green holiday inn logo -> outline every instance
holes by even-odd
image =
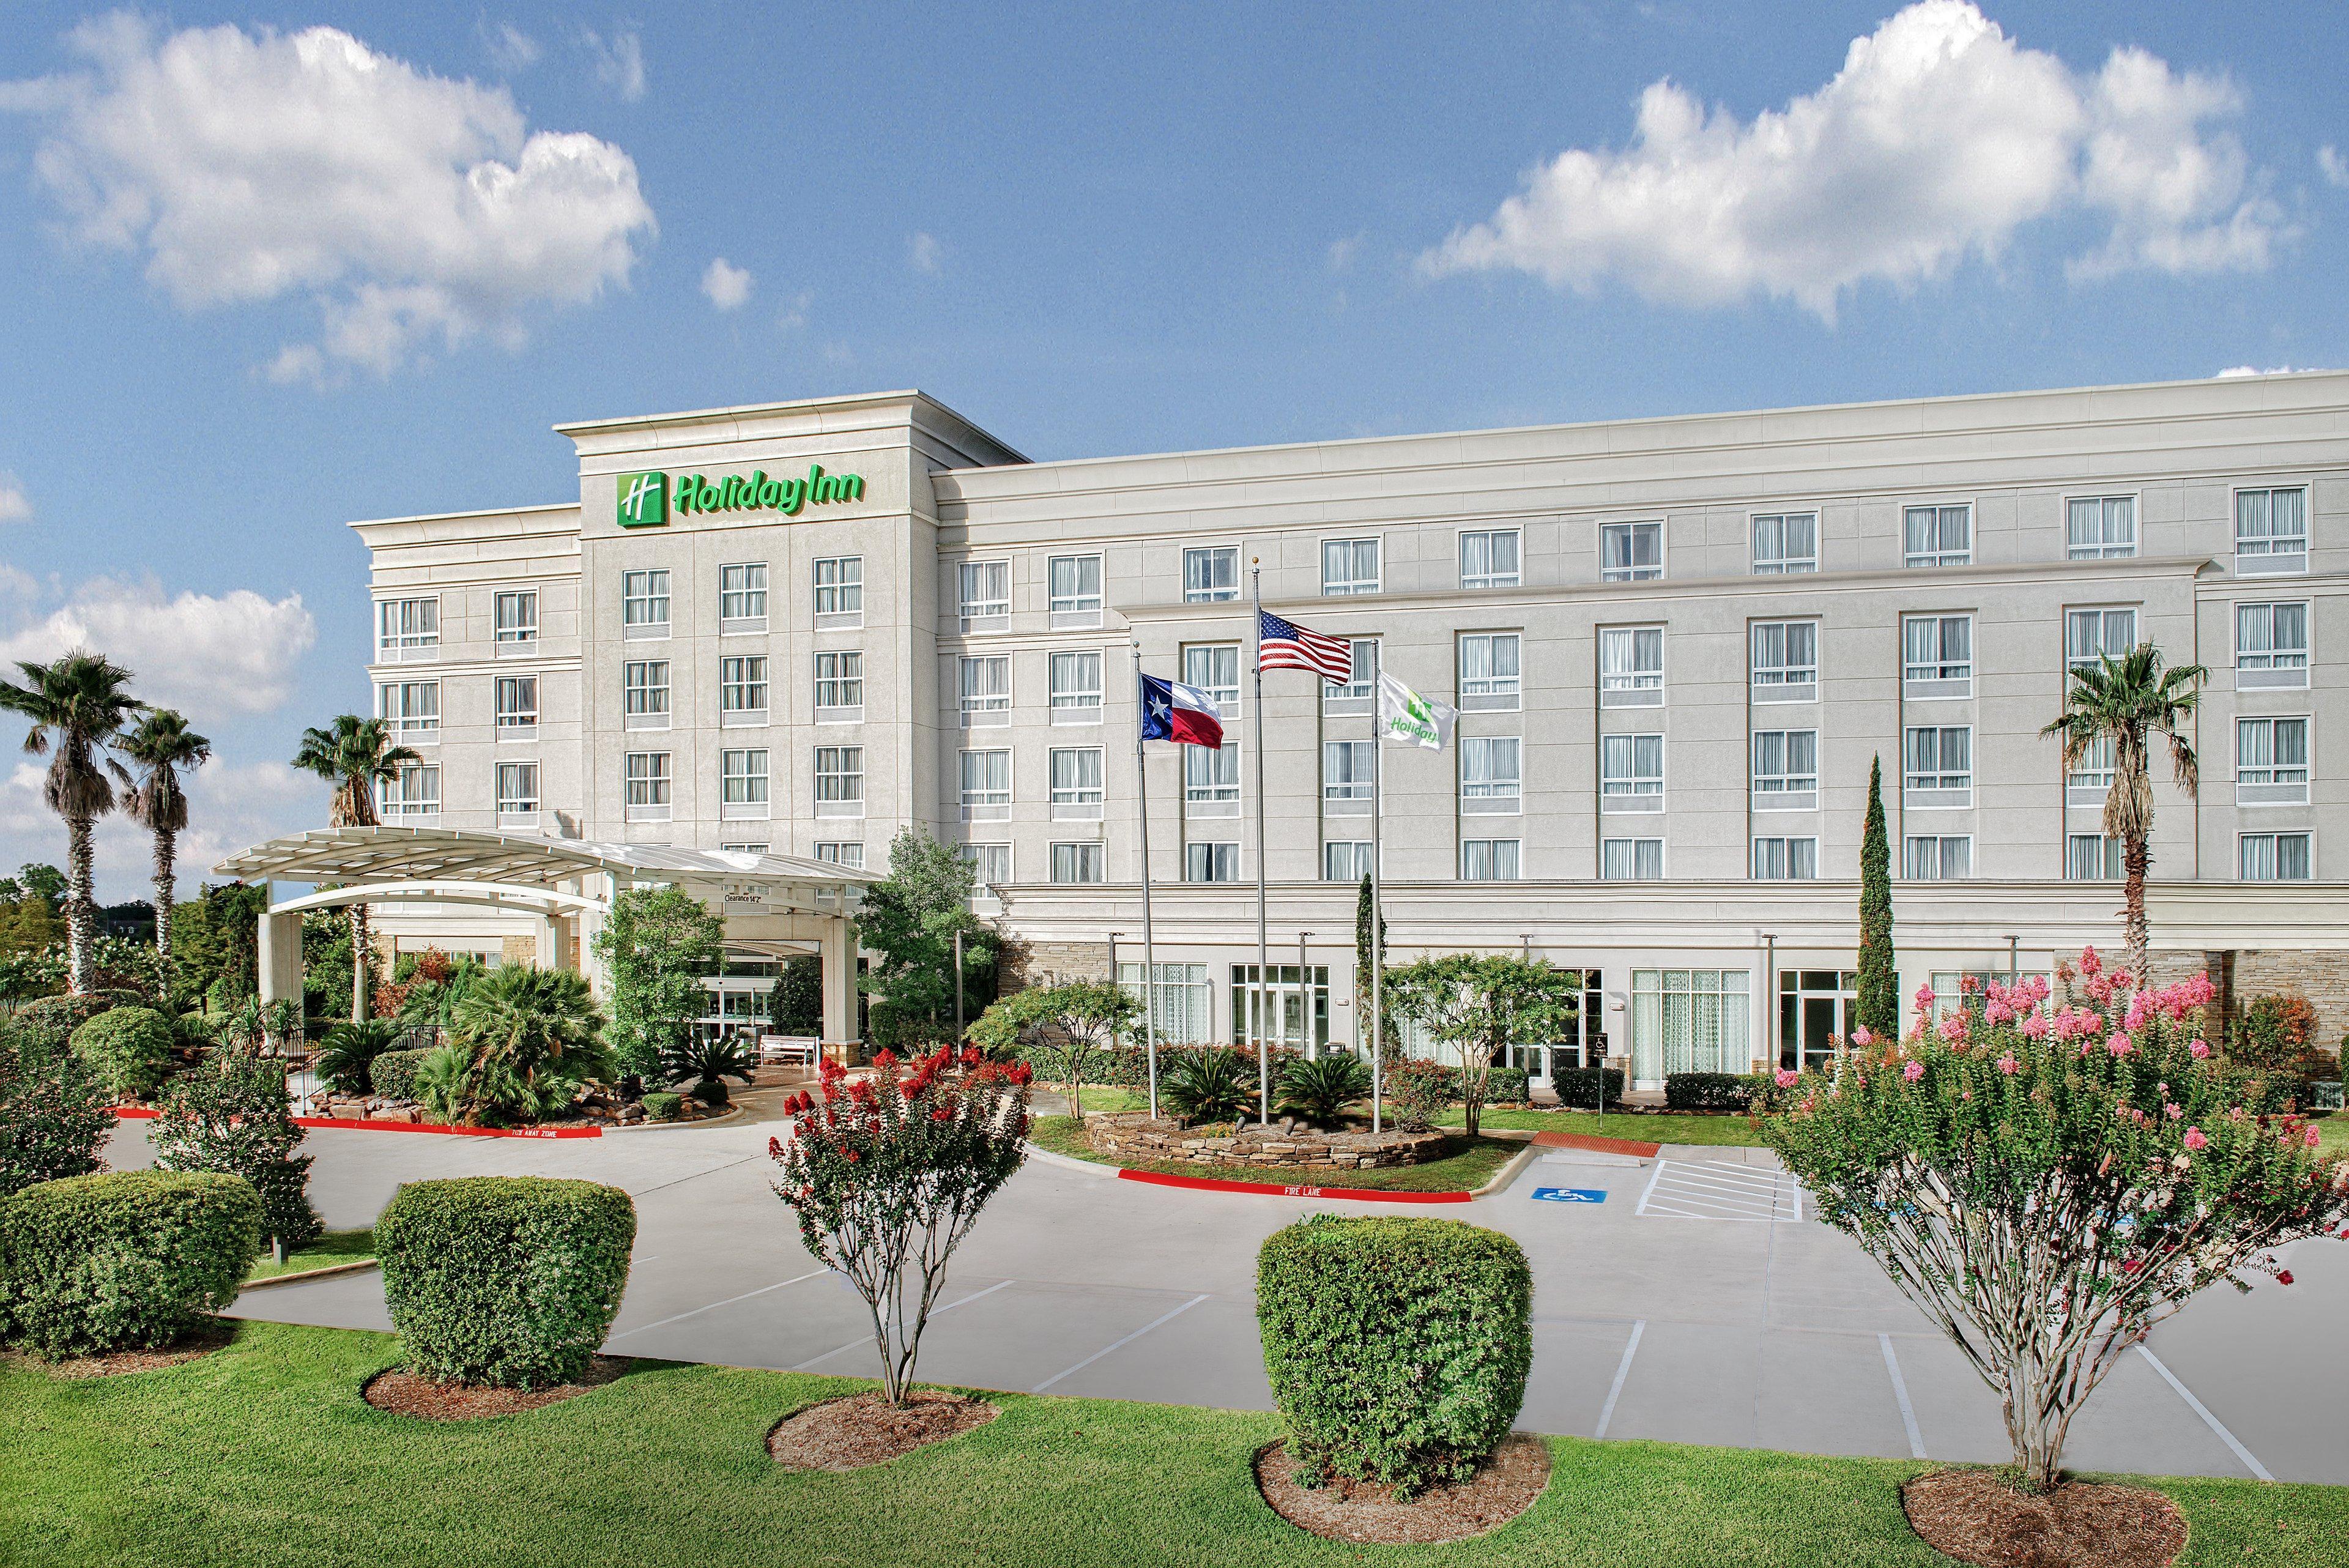
[[[623,529],[665,525],[673,509],[676,515],[736,511],[773,511],[794,517],[807,506],[864,500],[865,484],[863,475],[827,473],[821,464],[811,464],[804,476],[770,477],[763,469],[748,475],[709,476],[698,474],[678,475],[672,485],[666,472],[649,471],[618,475],[616,522]]]

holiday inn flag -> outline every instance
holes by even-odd
[[[1381,737],[1442,752],[1450,742],[1458,711],[1451,706],[1420,695],[1391,674],[1381,671],[1378,681],[1378,730]]]

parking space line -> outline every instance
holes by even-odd
[[[1643,1332],[1646,1319],[1634,1321],[1631,1332],[1607,1395],[1593,1435],[1595,1439],[1603,1439],[1606,1436]]]
[[[2251,1471],[2255,1479],[2271,1482],[2275,1478],[2256,1458],[2215,1416],[2143,1343],[2135,1348],[2224,1444]]]
[[[1040,1394],[1055,1384],[1144,1335],[1209,1298],[1207,1293],[1196,1295],[1076,1364],[1034,1386],[1030,1392]]]
[[[1912,1458],[1921,1460],[1928,1458],[1919,1426],[1890,1335],[1879,1332],[1877,1336],[1886,1367],[1890,1378]]]
[[[609,1335],[605,1343],[684,1320],[735,1303],[775,1291],[827,1273],[828,1270],[818,1270],[732,1297],[712,1303],[647,1324],[638,1325]]]
[[[793,1372],[808,1371],[823,1361],[872,1343],[872,1335],[865,1334],[788,1368]],[[936,1318],[1015,1283],[1015,1280],[1006,1279],[995,1284],[935,1309],[929,1314],[929,1320],[934,1322]]]

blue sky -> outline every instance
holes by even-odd
[[[18,0],[0,54],[0,653],[23,656],[95,638],[222,742],[202,792],[192,859],[320,818],[324,798],[282,769],[301,726],[365,703],[365,562],[347,519],[564,498],[576,470],[555,421],[902,386],[928,389],[1033,456],[1049,457],[2348,364],[2349,89],[2333,8],[2183,5],[1703,7],[1693,5],[1174,8],[1148,22],[1110,7],[669,7],[655,21],[547,7],[375,5],[114,14]],[[0,780],[0,866],[61,849],[21,771]],[[112,833],[101,858],[109,894],[136,891],[139,846]]]

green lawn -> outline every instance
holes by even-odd
[[[1081,1125],[1072,1116],[1039,1116],[1030,1136],[1039,1146],[1061,1155],[1128,1168],[1214,1179],[1286,1185],[1292,1180],[1300,1184],[1403,1191],[1469,1191],[1480,1187],[1525,1147],[1523,1142],[1454,1137],[1450,1156],[1416,1166],[1376,1170],[1279,1170],[1244,1165],[1226,1166],[1134,1159],[1114,1161],[1094,1152],[1083,1139]]]
[[[249,1281],[372,1259],[375,1251],[371,1227],[350,1231],[327,1231],[308,1245],[291,1253],[285,1264],[277,1264],[265,1251],[245,1278]]]
[[[867,1568],[1158,1568],[1219,1563],[1259,1568],[1387,1563],[1400,1568],[1946,1568],[1905,1526],[1897,1488],[1927,1464],[1555,1438],[1550,1488],[1529,1513],[1475,1542],[1430,1548],[1355,1548],[1317,1540],[1278,1520],[1254,1491],[1248,1460],[1280,1428],[1273,1416],[1005,1394],[994,1423],[887,1465],[849,1475],[782,1473],[766,1457],[762,1439],[775,1420],[804,1402],[863,1386],[843,1379],[652,1362],[593,1394],[515,1417],[440,1426],[374,1411],[358,1396],[364,1379],[394,1358],[387,1334],[249,1323],[222,1352],[171,1369],[72,1382],[25,1366],[0,1370],[0,1535],[12,1563],[52,1568],[202,1568],[291,1564],[456,1568],[621,1560],[647,1568],[839,1564]],[[2349,1489],[2190,1480],[2160,1482],[2190,1522],[2185,1565],[2337,1563],[2349,1532]]]
[[[1760,1147],[1764,1143],[1756,1126],[1744,1114],[1694,1114],[1652,1115],[1519,1109],[1486,1109],[1481,1116],[1481,1126],[1495,1128],[1544,1130],[1653,1142],[1728,1147]]]
[[[2327,1112],[2312,1118],[2320,1138],[2319,1153],[2324,1158],[2349,1157],[2349,1112]]]

